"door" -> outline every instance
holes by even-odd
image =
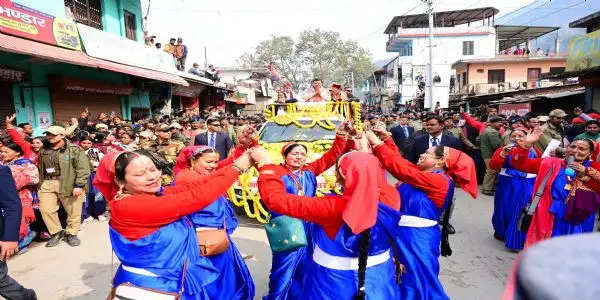
[[[5,128],[5,123],[4,121],[6,116],[15,112],[13,96],[12,95],[12,87],[10,83],[6,83],[0,82],[0,128]]]
[[[537,86],[537,81],[541,72],[541,69],[539,68],[528,68],[527,71],[527,77],[528,87],[531,88],[536,88]]]
[[[121,95],[104,94],[90,93],[65,90],[54,90],[52,93],[52,103],[54,119],[54,124],[63,124],[67,122],[72,118],[79,118],[81,112],[87,107],[90,113],[90,120],[95,121],[100,113],[105,112],[107,115],[114,111],[117,115],[122,117],[121,108]]]

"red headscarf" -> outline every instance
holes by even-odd
[[[297,142],[293,141],[285,144],[282,148],[281,153],[285,160],[285,152],[288,148],[293,146],[300,145],[304,146],[305,148],[307,147]]]
[[[374,155],[363,152],[350,152],[341,157],[338,164],[338,170],[345,180],[344,192],[343,196],[348,200],[342,216],[344,221],[350,228],[354,234],[358,234],[374,225],[377,217],[377,205],[382,195],[388,195],[381,200],[385,202],[396,209],[399,208],[399,197],[397,193],[393,194],[387,194],[388,189],[383,169],[378,159]]]
[[[478,193],[476,169],[472,158],[463,152],[449,147],[444,147],[444,159],[446,166],[448,175],[453,179],[455,183],[474,198],[477,198]]]
[[[115,163],[117,159],[121,154],[126,153],[123,151],[113,151],[104,156],[100,162],[98,167],[96,173],[93,184],[104,197],[107,202],[111,202],[118,191],[118,187],[115,180]]]
[[[187,146],[181,150],[176,160],[176,163],[174,167],[174,175],[176,175],[181,171],[185,169],[191,168],[190,161],[191,156],[206,149],[207,149],[211,148],[207,146]]]

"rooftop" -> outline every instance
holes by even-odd
[[[572,28],[586,28],[592,25],[594,25],[600,23],[600,11],[596,11],[598,12],[593,13],[582,18],[569,23],[569,27]]]
[[[495,16],[500,11],[493,7],[486,7],[482,8],[439,12],[435,12],[434,17],[434,27],[452,27],[458,25],[469,23]],[[397,27],[406,28],[423,28],[428,27],[428,14],[417,14],[415,15],[395,16],[388,25],[384,32],[386,34],[394,34],[398,32]]]
[[[496,31],[497,39],[499,43],[499,49],[502,50],[518,45],[525,43],[530,40],[532,40],[551,32],[558,30],[561,27],[533,26],[523,26],[501,25],[495,25]]]

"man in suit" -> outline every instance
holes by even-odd
[[[421,154],[425,153],[430,147],[437,146],[447,146],[462,151],[462,147],[460,141],[454,136],[443,133],[443,123],[439,115],[433,114],[429,114],[424,119],[424,128],[427,133],[420,136],[416,136],[412,147],[411,160],[416,163]]]
[[[20,222],[21,224],[22,209],[21,202],[17,194],[16,185],[9,167],[5,166],[0,166],[0,204],[0,209],[3,213],[0,216],[1,223],[0,238],[0,295],[6,299],[19,299],[28,300],[37,299],[36,295],[34,291],[23,287],[8,275],[8,268],[6,262],[8,258],[18,252],[18,245]]]
[[[222,132],[220,119],[216,118],[209,118],[207,121],[208,126],[208,130],[206,133],[200,134],[195,137],[195,145],[205,145],[214,148],[218,152],[220,156],[220,161],[226,158],[230,150],[234,146],[231,140],[227,134]]]
[[[413,136],[414,132],[414,128],[408,124],[409,120],[408,115],[401,115],[399,118],[399,125],[395,126],[396,127],[391,128],[390,132],[392,133],[392,137],[396,145],[401,152],[406,156],[408,156],[410,151],[411,146],[410,142]]]

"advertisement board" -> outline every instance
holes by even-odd
[[[569,52],[568,54],[566,71],[578,71],[600,66],[600,30],[598,30],[593,32],[574,38],[569,42]]]
[[[58,18],[8,0],[0,0],[0,32],[33,40],[74,50],[81,50],[81,43],[76,25],[72,20],[63,18]]]
[[[508,116],[517,115],[522,116],[526,114],[531,111],[531,103],[516,103],[514,104],[500,104],[498,109],[498,113],[501,114]]]

